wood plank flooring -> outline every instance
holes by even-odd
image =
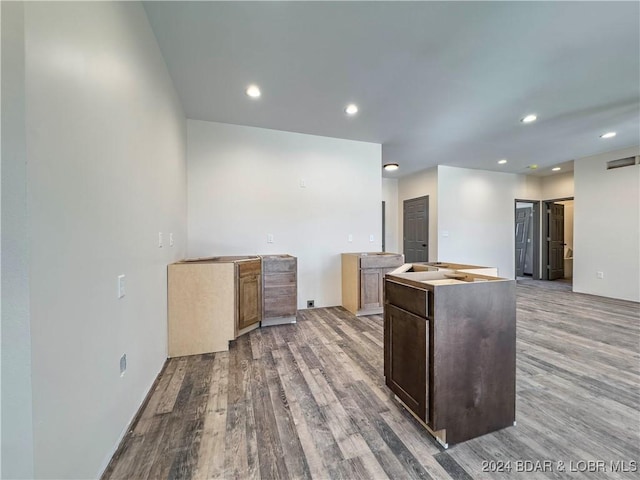
[[[379,479],[592,478],[637,478],[638,472],[612,472],[612,461],[621,469],[632,470],[640,459],[640,315],[639,304],[528,285],[517,286],[517,425],[443,450],[431,438],[394,399],[384,384],[382,347],[383,327],[382,316],[356,317],[339,307],[299,311],[297,324],[260,328],[234,341],[229,352],[169,359],[147,402],[103,475],[103,479],[200,479],[213,478],[244,479]],[[510,466],[512,471],[492,472],[499,466]],[[517,471],[539,466],[536,472]]]

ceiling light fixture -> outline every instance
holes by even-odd
[[[507,163],[507,159],[502,159],[497,162],[499,164],[505,164]]]
[[[552,168],[552,171],[560,171],[561,169],[561,167],[556,167]]]
[[[259,88],[255,85],[251,85],[247,87],[246,92],[247,96],[248,96],[252,98],[258,98],[261,96],[261,92]]]
[[[523,123],[529,123],[534,122],[537,118],[538,117],[534,114],[530,114],[521,119],[522,124]]]
[[[354,115],[358,112],[358,108],[357,105],[353,104],[348,104],[345,109],[345,113],[349,115]]]
[[[383,166],[384,170],[389,171],[394,171],[399,169],[399,165],[396,163],[388,163],[390,164],[386,164]]]
[[[605,138],[603,139],[611,138],[616,136],[616,132],[608,132],[601,135],[600,134],[600,138]]]

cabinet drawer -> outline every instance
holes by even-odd
[[[264,283],[265,287],[271,286],[296,285],[296,272],[292,273],[266,274],[264,276]]]
[[[385,280],[385,303],[395,305],[405,310],[421,317],[426,318],[430,316],[429,301],[429,292],[424,290],[417,289],[413,287],[397,283],[389,280]]]
[[[295,296],[287,297],[264,298],[264,317],[268,318],[292,316],[296,315],[297,311],[297,300]]]
[[[402,255],[370,255],[368,256],[362,256],[360,259],[360,267],[364,269],[365,268],[378,268],[397,267],[403,265],[403,259]]]
[[[287,273],[296,272],[296,258],[263,258],[263,269],[265,273]]]
[[[296,297],[296,285],[285,285],[267,286],[265,285],[264,291],[264,295],[265,299],[271,298],[282,297]]]

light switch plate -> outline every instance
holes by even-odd
[[[353,236],[352,234],[348,234],[348,242],[353,242]]]
[[[118,278],[118,298],[123,298],[125,295],[125,275],[119,275]]]
[[[161,248],[163,247],[163,236],[162,232],[159,232],[158,235],[158,247]]]
[[[173,233],[170,233],[169,236],[169,243],[172,248],[174,245],[174,240]]]
[[[372,242],[376,241],[374,240],[374,236],[372,233],[369,238],[370,243],[371,242]]]
[[[119,364],[120,366],[120,375],[122,378],[125,374],[127,369],[127,358],[126,353],[121,356]]]
[[[272,234],[267,234],[267,243],[274,243],[274,235]]]

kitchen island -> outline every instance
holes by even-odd
[[[516,325],[515,281],[481,274],[442,270],[387,274],[385,278],[384,333],[384,371],[386,384],[403,404],[444,447],[513,425],[515,421],[515,342]]]

